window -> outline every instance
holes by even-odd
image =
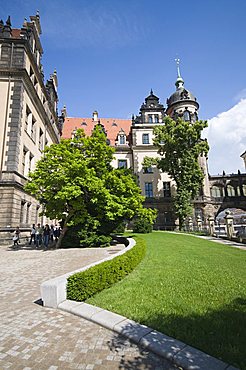
[[[118,168],[121,168],[119,169],[123,168],[127,168],[127,160],[123,159],[122,160],[118,160]]]
[[[125,135],[119,135],[119,143],[120,145],[124,145],[126,143],[126,139]]]
[[[227,187],[227,193],[229,197],[235,196],[235,188],[234,190],[233,186],[229,185]]]
[[[143,170],[143,172],[147,174],[152,173],[153,173],[153,169],[151,166],[149,167],[146,168],[146,166]]]
[[[43,148],[43,143],[44,135],[42,129],[40,129],[39,136],[39,150],[41,150],[42,152]]]
[[[29,155],[29,159],[28,172],[30,173],[32,170],[32,162],[34,157],[33,154],[30,153]]]
[[[148,123],[153,123],[153,119],[152,115],[148,115]]]
[[[155,115],[155,123],[159,123],[159,116],[157,115]]]
[[[26,161],[26,155],[28,151],[26,148],[23,148],[22,161],[22,174],[25,175]]]
[[[143,134],[142,137],[142,144],[149,144],[149,134]]]
[[[26,105],[25,121],[25,131],[29,132],[28,131],[29,124],[32,114],[31,116],[31,112],[28,106]]]
[[[31,130],[31,134],[30,132],[32,140],[35,142],[36,136],[36,121],[34,117],[32,117]]]
[[[242,185],[243,195],[246,196],[246,185],[244,184]]]
[[[171,189],[170,182],[163,182],[163,193],[164,197],[171,197]]]
[[[212,196],[216,198],[221,197],[225,196],[224,195],[224,189],[220,186],[212,186],[211,193]]]
[[[188,110],[185,110],[183,114],[183,117],[184,121],[190,121],[190,114]]]
[[[21,200],[20,216],[20,222],[22,225],[25,221],[25,216],[24,218],[25,214],[25,206],[26,202],[25,200]]]
[[[29,222],[30,214],[30,209],[31,203],[29,202],[27,203],[26,214],[26,224],[30,223]]]
[[[145,183],[145,196],[148,197],[153,197],[153,183],[147,182],[149,183]]]

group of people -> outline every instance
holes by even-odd
[[[45,248],[48,248],[49,243],[57,242],[61,232],[61,229],[59,225],[53,225],[49,226],[47,223],[45,226],[41,226],[40,222],[37,225],[33,224],[31,229],[29,245],[31,245],[33,241],[34,244],[37,248],[43,245],[44,245]]]
[[[59,237],[61,233],[61,229],[60,225],[53,225],[49,226],[47,223],[44,227],[39,223],[38,222],[37,227],[34,223],[32,226],[30,234],[30,239],[29,244],[30,246],[33,242],[36,247],[37,248],[43,245],[44,245],[45,248],[48,248],[49,243],[57,242]],[[14,248],[16,245],[17,247],[20,242],[20,230],[18,226],[14,231],[13,236]]]

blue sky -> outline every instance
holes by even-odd
[[[132,113],[137,114],[141,105],[151,88],[164,104],[175,89],[176,69],[174,59],[178,56],[181,60],[181,73],[187,89],[191,90],[197,98],[200,105],[200,119],[218,118],[221,129],[218,134],[223,143],[224,122],[217,116],[224,112],[231,112],[227,118],[227,137],[231,119],[231,130],[235,133],[235,124],[231,110],[238,106],[241,110],[240,99],[245,103],[246,93],[246,76],[245,71],[246,49],[245,45],[246,33],[245,21],[246,7],[246,0],[206,0],[169,1],[161,0],[80,0],[67,1],[61,0],[49,1],[14,0],[10,2],[4,1],[1,5],[0,18],[6,19],[10,14],[13,27],[20,28],[25,17],[34,14],[39,9],[43,34],[41,39],[44,50],[43,62],[46,79],[56,68],[59,81],[59,108],[66,104],[69,116],[90,117],[95,108],[101,117],[130,118]],[[231,142],[238,149],[233,152],[234,160],[228,162],[228,155],[216,154],[214,137],[210,139],[212,145],[209,163],[212,173],[223,172],[236,172],[239,167],[243,171],[243,163],[239,156],[246,148],[245,129],[241,119],[239,136],[245,136]],[[218,121],[211,120],[211,125],[218,125]],[[212,135],[213,130],[207,130],[207,136]]]

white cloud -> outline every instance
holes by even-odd
[[[246,88],[242,89],[234,98],[234,101],[238,102],[244,99],[246,99]]]
[[[208,128],[205,130],[204,135],[208,140],[210,146],[209,157],[209,174],[215,174],[222,173],[223,169],[227,173],[237,173],[238,169],[242,172],[245,172],[243,161],[240,156],[246,149],[246,99],[243,99],[229,110],[218,115],[219,116],[214,117],[208,121]]]

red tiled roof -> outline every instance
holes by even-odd
[[[117,140],[117,136],[120,130],[123,129],[126,135],[128,142],[129,140],[130,129],[133,122],[129,118],[128,120],[113,118],[99,118],[100,124],[103,125],[107,134],[107,137],[110,141],[110,143],[113,147],[115,144],[115,140]],[[66,117],[64,122],[62,134],[62,138],[71,138],[73,131],[77,129],[82,128],[87,136],[90,135],[94,127],[94,123],[92,118],[80,118]]]
[[[21,30],[19,29],[12,29],[12,37],[15,38],[20,38],[20,34]]]

